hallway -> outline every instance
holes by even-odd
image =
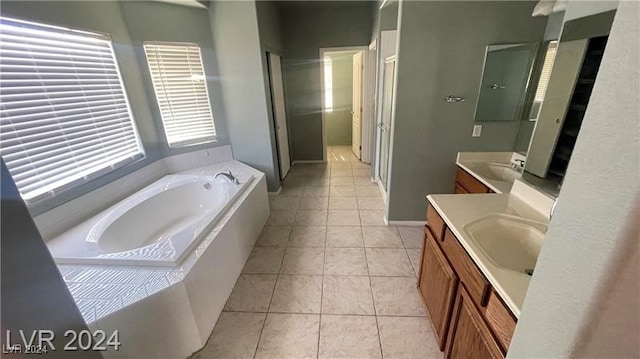
[[[438,358],[442,356],[437,345],[416,285],[422,242],[422,228],[385,226],[383,221],[384,205],[378,186],[370,181],[370,166],[362,163],[353,155],[349,147],[329,147],[328,164],[295,164],[287,176],[281,194],[270,197],[271,215],[228,301],[206,346],[192,358]]]

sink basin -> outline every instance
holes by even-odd
[[[482,162],[480,163],[468,164],[468,167],[473,171],[489,180],[493,180],[507,182],[514,182],[516,179],[521,177],[521,173],[511,168],[510,164],[498,163],[486,163]]]
[[[530,275],[533,271],[544,239],[544,231],[546,231],[546,224],[511,215],[501,214],[492,214],[464,226],[465,231],[479,247],[482,252],[496,265],[508,270]]]

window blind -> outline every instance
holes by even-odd
[[[554,62],[558,44],[557,41],[550,42],[546,52],[542,70],[535,97],[535,101],[543,101],[551,74]]]
[[[54,196],[61,191],[73,187],[144,156],[110,40],[107,35],[77,31],[0,17],[0,152],[25,201],[29,204]]]
[[[323,61],[324,71],[324,75],[325,107],[325,112],[332,112],[333,108],[333,92],[332,65],[332,61],[330,57],[324,57]]]
[[[200,50],[198,44],[182,43],[164,43],[151,42],[143,44],[148,63],[155,93],[161,116],[167,141],[171,148],[186,146],[195,144],[215,141],[215,130]]]

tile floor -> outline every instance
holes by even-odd
[[[328,164],[294,165],[285,180],[281,193],[271,197],[271,215],[227,303],[207,344],[193,359],[218,358],[442,358],[416,286],[416,275],[419,265],[422,234],[420,227],[396,227],[383,225],[384,204],[377,186],[370,182],[370,166],[359,162],[347,146],[329,148]]]

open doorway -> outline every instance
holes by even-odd
[[[347,47],[341,48],[320,49],[320,56],[322,65],[321,70],[323,133],[323,144],[326,160],[328,147],[335,148],[350,149],[357,159],[362,159],[363,147],[363,122],[370,121],[371,113],[365,103],[366,99],[365,93],[366,61],[368,47]]]

